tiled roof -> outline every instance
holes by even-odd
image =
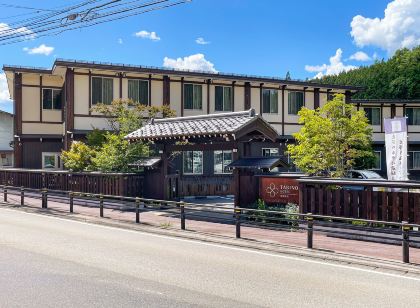
[[[233,134],[239,130],[239,129],[257,119],[260,118],[253,109],[248,111],[225,113],[196,116],[158,119],[154,119],[148,124],[126,136],[127,139],[146,139],[179,138],[193,136],[213,136],[218,135]]]
[[[248,157],[239,159],[231,163],[226,167],[231,168],[237,168],[258,169],[268,169],[270,170],[276,167],[288,167],[288,164],[284,161],[284,157],[275,157],[269,156],[271,157]]]

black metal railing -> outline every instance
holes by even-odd
[[[43,189],[31,189],[6,186],[0,186],[3,193],[3,203],[18,206],[26,206],[25,199],[29,198],[41,200],[41,208],[47,209],[49,201],[58,201],[69,205],[69,213],[73,213],[75,204],[93,206],[99,208],[99,216],[103,217],[106,209],[117,209],[135,213],[135,223],[141,223],[141,213],[160,209],[179,218],[181,230],[186,230],[187,220],[205,219],[210,222],[227,223],[234,225],[236,238],[241,238],[241,227],[255,227],[274,230],[282,230],[286,229],[303,230],[307,232],[307,248],[312,249],[314,245],[314,233],[332,234],[336,233],[345,234],[345,230],[367,231],[371,233],[389,234],[398,236],[402,249],[402,260],[405,264],[410,262],[410,244],[420,244],[420,225],[406,222],[395,222],[321,215],[309,213],[298,213],[283,211],[263,210],[248,208],[229,208],[218,205],[211,205],[133,197],[129,197],[68,191],[69,192]],[[20,197],[19,203],[11,203],[8,198],[9,194]],[[379,235],[377,239],[385,239]],[[220,215],[214,219],[214,214]]]

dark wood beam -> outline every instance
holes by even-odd
[[[316,109],[320,107],[320,88],[314,88],[314,109]]]
[[[22,73],[14,73],[14,109],[15,113],[14,126],[14,136],[20,136],[22,133]],[[20,168],[23,166],[22,157],[22,144],[20,140],[20,137],[14,137],[14,165],[16,168]]]
[[[170,77],[166,75],[164,76],[163,77],[163,105],[170,106]]]
[[[250,82],[245,82],[244,95],[244,110],[249,110],[251,107],[251,86]]]
[[[286,110],[285,105],[285,90],[287,86],[286,85],[282,85],[281,89],[282,101],[282,122],[281,120],[282,128],[282,136],[286,135],[285,134],[285,114]]]

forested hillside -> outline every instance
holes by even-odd
[[[356,94],[353,98],[366,99],[379,99],[383,98],[390,99],[420,99],[420,46],[413,49],[402,49],[397,51],[391,58],[386,61],[378,61],[372,65],[366,66],[336,75],[325,76],[316,81],[323,83],[327,83],[364,86],[366,90]]]

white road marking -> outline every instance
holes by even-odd
[[[206,243],[199,240],[185,239],[172,236],[150,233],[143,231],[131,230],[110,226],[106,226],[88,222],[77,221],[69,219],[34,213],[25,212],[17,210],[0,208],[3,210],[16,212],[29,215],[63,221],[85,225],[98,227],[113,230],[119,230],[125,232],[144,235],[190,243],[220,248],[257,254],[291,260],[321,265],[353,270],[386,276],[390,277],[401,278],[420,282],[420,278],[412,277],[378,271],[338,264],[307,259],[265,252],[244,248],[228,246],[229,244],[221,245],[223,244]]]

